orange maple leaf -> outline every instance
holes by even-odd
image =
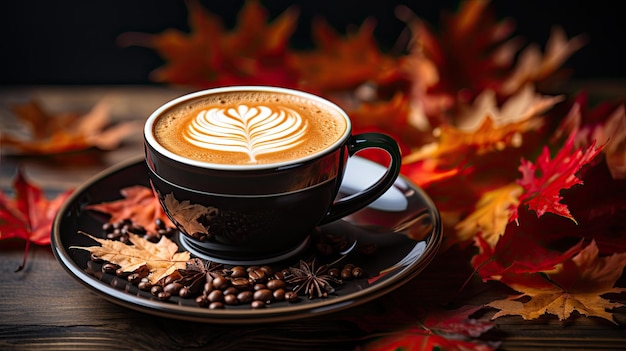
[[[575,256],[561,264],[558,268],[553,271],[535,275],[535,284],[528,284],[529,281],[510,280],[507,285],[523,294],[492,302],[487,305],[499,309],[493,318],[509,315],[519,315],[526,319],[535,319],[545,314],[554,314],[561,320],[567,320],[575,310],[586,316],[600,317],[615,323],[611,313],[606,311],[625,305],[617,302],[612,302],[601,297],[605,294],[626,292],[626,288],[618,288],[613,286],[621,276],[626,263],[626,253],[615,254],[605,257],[599,257],[597,244],[593,241]],[[518,301],[523,297],[530,297],[530,301],[524,302]]]
[[[298,14],[295,8],[289,8],[269,24],[267,20],[269,14],[256,0],[247,0],[239,13],[236,27],[231,31],[225,29],[220,18],[203,8],[198,1],[188,1],[190,33],[186,33],[173,29],[169,29],[159,35],[143,35],[135,33],[126,33],[119,38],[122,45],[139,45],[153,48],[166,60],[166,64],[153,72],[153,80],[167,83],[203,87],[226,85],[264,84],[288,86],[295,86],[295,81],[286,61],[286,52],[288,41],[296,25]]]
[[[562,198],[560,191],[583,182],[575,175],[581,168],[593,160],[601,152],[602,147],[595,148],[595,141],[584,151],[580,149],[574,150],[574,141],[575,134],[573,132],[552,160],[549,148],[545,147],[535,163],[522,159],[519,169],[523,176],[517,183],[524,188],[524,192],[520,197],[520,203],[526,204],[529,208],[535,211],[539,218],[547,212],[554,213],[575,221],[566,205],[561,203]],[[512,221],[518,219],[517,208],[515,208],[511,217]]]
[[[416,19],[409,23],[414,39],[411,54],[420,56],[431,60],[438,69],[439,79],[429,90],[434,94],[444,94],[455,97],[459,91],[464,91],[464,102],[470,101],[477,92],[497,87],[498,79],[504,75],[514,56],[517,45],[512,42],[504,43],[505,39],[511,34],[514,28],[510,21],[504,21],[496,22],[490,9],[488,1],[462,1],[458,13],[445,15],[440,22],[443,29],[438,36],[423,22]],[[503,54],[506,49],[508,54]]]
[[[357,33],[351,33],[345,38],[331,28],[325,20],[319,19],[313,23],[313,32],[314,40],[317,45],[316,50],[308,52],[292,52],[290,64],[298,74],[300,86],[306,89],[325,92],[346,89],[352,89],[365,82],[371,81],[375,82],[391,79],[397,67],[395,59],[382,53],[373,39],[374,21],[370,19],[363,22]]]
[[[126,219],[132,220],[134,224],[140,225],[150,232],[156,232],[158,228],[156,224],[157,219],[164,221],[166,225],[172,227],[174,226],[165,213],[153,191],[147,187],[138,185],[124,188],[120,190],[123,199],[113,201],[87,205],[85,209],[109,214],[112,217],[108,220],[113,223],[119,222]]]
[[[116,148],[126,136],[141,129],[141,122],[124,122],[109,126],[110,113],[109,112],[111,101],[106,98],[97,104],[86,114],[81,114],[74,112],[67,112],[56,115],[51,114],[44,110],[40,103],[34,100],[24,104],[14,105],[12,109],[18,120],[25,123],[30,132],[29,136],[20,136],[4,133],[1,139],[3,146],[14,148],[19,152],[25,154],[47,155],[88,149],[94,147],[104,150],[110,150]]]
[[[442,125],[436,130],[436,135],[440,139],[433,143],[422,146],[410,154],[404,157],[403,162],[410,163],[419,161],[430,158],[434,158],[446,163],[456,163],[458,160],[466,157],[467,153],[473,153],[479,155],[511,147],[520,146],[520,141],[521,133],[538,128],[542,122],[536,119],[527,120],[508,124],[498,127],[491,118],[486,118],[478,128],[472,131],[462,130],[448,124]]]
[[[456,123],[444,123],[433,131],[437,138],[435,142],[418,147],[410,154],[404,157],[404,163],[410,163],[427,159],[436,158],[445,164],[456,163],[459,157],[465,158],[468,153],[479,155],[508,148],[519,148],[523,143],[524,133],[536,130],[544,124],[540,117],[542,113],[561,100],[561,97],[543,96],[535,93],[533,88],[529,86],[498,105],[493,92],[485,91],[470,105],[464,106],[459,105],[462,109],[453,117]]]
[[[13,187],[15,192],[14,199],[3,192],[0,192],[0,240],[15,238],[20,238],[26,240],[23,264],[16,270],[20,270],[25,266],[27,254],[31,242],[38,245],[46,245],[50,244],[50,233],[53,221],[59,209],[68,196],[71,194],[71,190],[61,193],[51,200],[46,198],[42,189],[37,186],[30,183],[25,177],[20,168],[13,182]]]

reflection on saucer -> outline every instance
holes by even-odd
[[[351,195],[365,189],[373,184],[384,175],[387,169],[376,163],[360,157],[351,157],[348,161],[344,178],[340,188],[340,193],[347,195]],[[368,207],[381,211],[396,212],[404,211],[408,208],[408,204],[402,189],[409,189],[408,185],[402,178],[398,178],[393,186],[382,196],[369,205]]]

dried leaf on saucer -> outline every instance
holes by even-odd
[[[28,130],[28,135],[16,135],[4,132],[1,139],[1,147],[15,150],[17,154],[30,155],[51,155],[96,148],[103,150],[111,150],[117,148],[126,137],[141,130],[141,124],[137,122],[122,122],[115,124],[110,123],[110,100],[104,99],[99,102],[86,114],[75,112],[65,112],[53,114],[45,110],[39,101],[33,100],[26,103],[11,106],[16,118],[25,125]]]
[[[148,278],[153,285],[161,279],[180,269],[185,269],[190,258],[190,253],[186,251],[178,252],[178,245],[166,237],[162,236],[159,242],[153,243],[137,235],[131,233],[129,236],[132,245],[128,245],[116,240],[101,239],[85,234],[101,245],[81,247],[75,246],[69,248],[86,250],[100,259],[119,265],[124,272],[133,272],[143,266],[147,267],[149,273]]]

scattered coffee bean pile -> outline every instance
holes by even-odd
[[[131,233],[142,236],[147,240],[154,243],[158,242],[162,236],[170,237],[178,231],[173,227],[166,227],[165,222],[157,218],[155,222],[157,230],[156,232],[148,232],[143,226],[135,224],[129,219],[124,219],[118,222],[113,223],[109,222],[103,224],[102,228],[106,236],[106,239],[114,240],[118,240],[125,243],[130,244],[128,233]]]
[[[253,309],[260,309],[277,302],[297,303],[303,296],[309,299],[324,298],[335,293],[344,281],[366,277],[362,268],[350,263],[338,266],[318,265],[316,257],[308,261],[301,260],[297,265],[283,268],[271,267],[267,265],[259,266],[226,266],[197,258],[194,258],[187,262],[187,269],[180,269],[152,285],[148,277],[149,272],[144,266],[133,272],[123,272],[118,265],[105,261],[102,265],[102,272],[118,276],[137,286],[140,290],[149,292],[161,301],[167,301],[176,296],[185,299],[194,299],[199,307],[213,309],[223,309],[229,306],[248,306]],[[165,228],[162,221],[157,222],[158,233],[150,233],[126,219],[117,223],[106,223],[102,227],[107,239],[118,240],[128,243],[128,232],[143,235],[146,239],[155,242],[163,235],[170,236],[176,232],[176,228]],[[345,244],[325,234],[324,241],[331,241],[335,250],[345,249]],[[326,244],[321,256],[328,256],[330,253]],[[96,256],[91,258],[96,261]]]

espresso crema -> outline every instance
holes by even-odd
[[[238,91],[206,96],[196,100],[178,105],[163,113],[154,124],[154,135],[159,144],[170,151],[186,158],[210,163],[242,165],[276,163],[300,159],[321,152],[333,144],[346,133],[347,123],[343,116],[336,108],[305,97],[274,92],[244,92]]]

